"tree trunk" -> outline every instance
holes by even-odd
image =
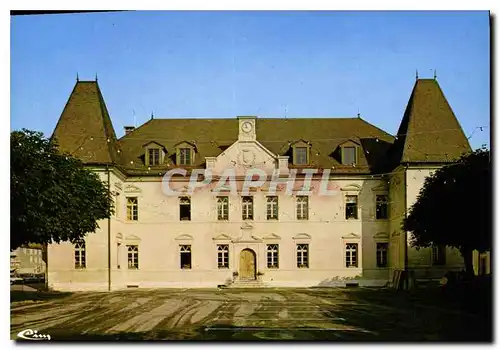
[[[461,251],[464,261],[466,275],[470,277],[474,276],[473,262],[472,259],[473,254],[472,253],[472,249],[466,247],[461,249]]]

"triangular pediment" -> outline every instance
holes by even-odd
[[[174,239],[177,240],[193,240],[193,237],[191,235],[187,234],[182,234],[178,236]]]
[[[123,240],[123,236],[122,233],[117,233],[116,235],[116,239],[121,240]]]
[[[290,147],[301,147],[301,146],[305,147],[310,146],[310,143],[307,141],[303,139],[300,139],[295,141],[290,144]]]
[[[350,233],[341,237],[344,239],[360,239],[360,235],[354,233]]]
[[[141,147],[147,148],[145,147],[149,148],[158,147],[162,149],[165,149],[165,146],[155,141],[150,141],[146,143]]]
[[[231,240],[231,237],[228,235],[223,233],[218,235],[217,236],[212,238],[214,240],[222,241],[223,240]]]
[[[232,240],[233,243],[258,243],[262,242],[262,238],[259,237],[254,235],[249,236],[251,237],[246,237],[242,236]]]
[[[379,185],[374,187],[372,187],[372,191],[375,192],[386,192],[388,191],[388,187],[386,185],[382,184]]]
[[[263,240],[280,240],[281,238],[280,236],[274,233],[272,233],[268,235],[264,237],[263,236]]]
[[[376,233],[373,237],[374,239],[379,240],[386,240],[390,237],[389,236],[386,232],[380,232]]]
[[[305,233],[300,233],[296,235],[292,238],[295,240],[304,239],[311,239],[311,236],[309,234]]]
[[[352,145],[361,146],[360,142],[357,141],[351,138],[349,138],[338,145],[338,147],[340,147]]]
[[[125,240],[131,242],[139,242],[141,241],[140,237],[139,237],[135,235],[131,234],[132,235],[128,235]]]
[[[173,146],[175,147],[173,148],[192,148],[196,150],[196,144],[192,142],[184,140],[184,141],[179,142]]]
[[[360,191],[362,187],[356,184],[350,184],[341,188],[342,191]]]
[[[129,193],[139,193],[143,191],[138,187],[130,184],[125,186],[124,192]]]

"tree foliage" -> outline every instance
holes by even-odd
[[[44,138],[42,133],[23,129],[24,130],[11,132],[11,249],[30,243],[38,243],[42,244],[54,242],[69,241],[74,242],[84,237],[87,233],[95,232],[98,227],[97,221],[102,219],[109,218],[112,213],[112,199],[106,184],[100,180],[98,175],[85,168],[82,162],[66,154],[58,153],[56,141]]]
[[[439,169],[427,178],[418,196],[415,204],[411,207],[408,217],[403,220],[403,230],[411,232],[411,245],[415,247],[428,247],[432,245],[445,245],[459,249],[463,255],[467,271],[470,272],[472,265],[472,251],[476,249],[482,252],[491,249],[491,206],[491,170],[490,151],[485,149],[479,149],[469,154],[462,156],[457,162]]]

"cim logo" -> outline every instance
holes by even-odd
[[[22,331],[17,334],[18,338],[24,339],[27,340],[51,340],[51,338],[49,334],[41,334],[36,330],[27,329]]]

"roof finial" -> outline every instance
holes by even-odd
[[[434,80],[436,80],[437,76],[436,69],[434,69]]]
[[[96,72],[95,79],[96,83],[98,81],[98,77]]]
[[[151,115],[151,119],[154,119],[154,114],[152,110]]]
[[[417,81],[419,77],[418,76],[418,70],[416,70],[416,79]]]
[[[79,82],[79,76],[77,71],[77,74],[76,81]]]

